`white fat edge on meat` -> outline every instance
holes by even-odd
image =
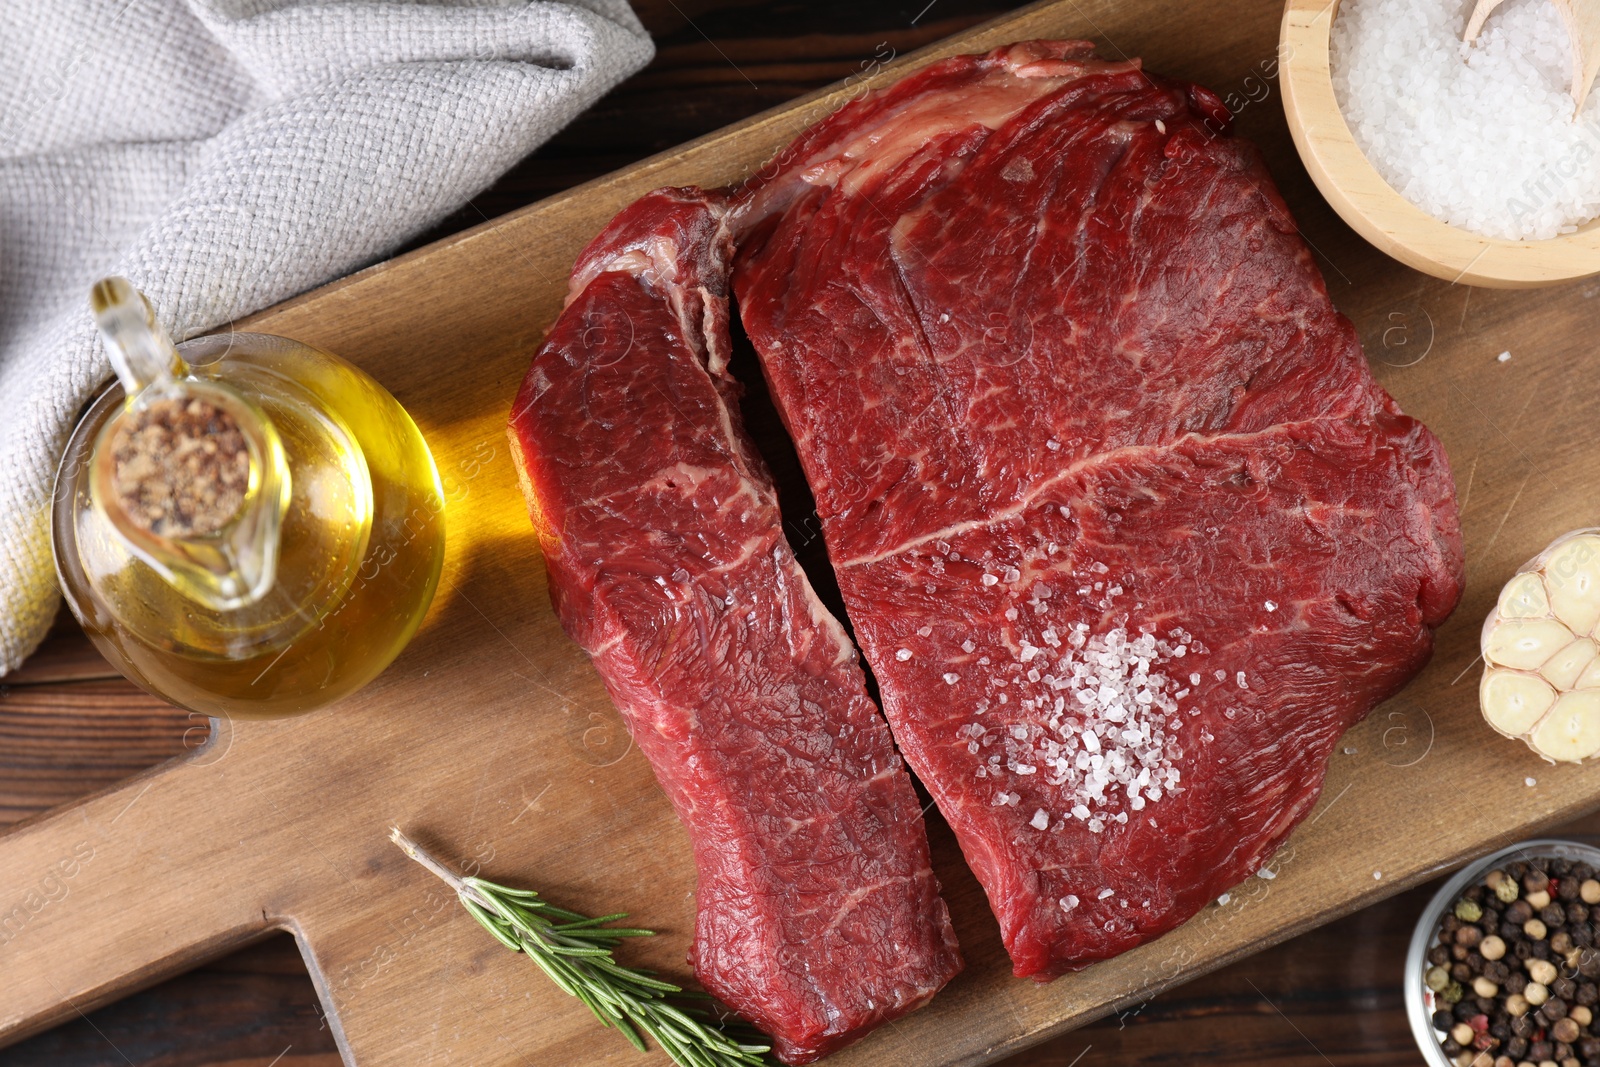
[[[570,306],[596,278],[608,273],[622,273],[634,276],[655,288],[672,286],[676,280],[679,251],[676,240],[657,234],[652,234],[573,272],[569,282],[569,288],[563,307]]]
[[[1036,101],[1083,75],[1089,66],[1074,60],[1051,59],[1042,61],[1006,62],[987,69],[976,82],[963,85],[959,94],[931,86],[892,109],[855,124],[808,157],[781,168],[776,179],[761,184],[753,198],[740,207],[741,227],[784,211],[807,187],[837,187],[846,195],[854,195],[867,178],[892,171],[931,142],[952,132],[979,126],[996,131]],[[1109,69],[1118,65],[1095,61],[1093,69]]]

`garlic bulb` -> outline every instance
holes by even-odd
[[[1480,689],[1480,706],[1487,722],[1501,734],[1523,740],[1535,752],[1550,761],[1577,762],[1600,752],[1600,590],[1600,529],[1588,528],[1565,534],[1522,568],[1506,585],[1483,627],[1481,647],[1486,666]]]

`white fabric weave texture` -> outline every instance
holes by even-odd
[[[411,2],[260,0],[0,0],[0,676],[15,668],[45,635],[59,603],[48,533],[53,473],[77,412],[111,374],[86,309],[89,285],[106,274],[125,274],[148,295],[174,339],[185,339],[369,264],[448,215],[652,57],[653,45],[625,0],[415,0]]]

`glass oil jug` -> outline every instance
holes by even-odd
[[[442,567],[445,527],[440,481],[424,439],[400,404],[368,375],[329,353],[279,336],[243,333],[216,335],[173,346],[142,294],[123,278],[97,283],[90,302],[118,380],[92,404],[69,440],[56,480],[51,527],[56,566],[67,603],[100,651],[131,680],[176,705],[208,715],[260,718],[310,711],[354,692],[383,670],[416,632],[435,592]]]

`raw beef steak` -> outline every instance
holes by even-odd
[[[808,131],[737,196],[739,226],[750,230],[734,272],[740,312],[812,486],[832,562],[901,750],[935,797],[990,898],[1018,974],[1044,979],[1116,954],[1169,930],[1265,863],[1316,801],[1334,739],[1421,668],[1462,587],[1462,554],[1451,478],[1440,444],[1378,388],[1254,149],[1227,134],[1228,113],[1209,91],[1094,58],[1084,42],[1030,42],[939,63],[844,108]]]
[[[855,652],[839,622],[819,603],[782,534],[774,486],[740,425],[737,384],[727,375],[727,268],[722,205],[716,198],[661,191],[626,209],[580,258],[567,307],[534,359],[511,415],[511,441],[549,572],[551,594],[567,632],[588,652],[692,839],[699,880],[694,967],[704,987],[772,1035],[777,1053],[789,1063],[806,1063],[925,1003],[962,965],[929,858],[920,805],[881,716],[868,697]]]

